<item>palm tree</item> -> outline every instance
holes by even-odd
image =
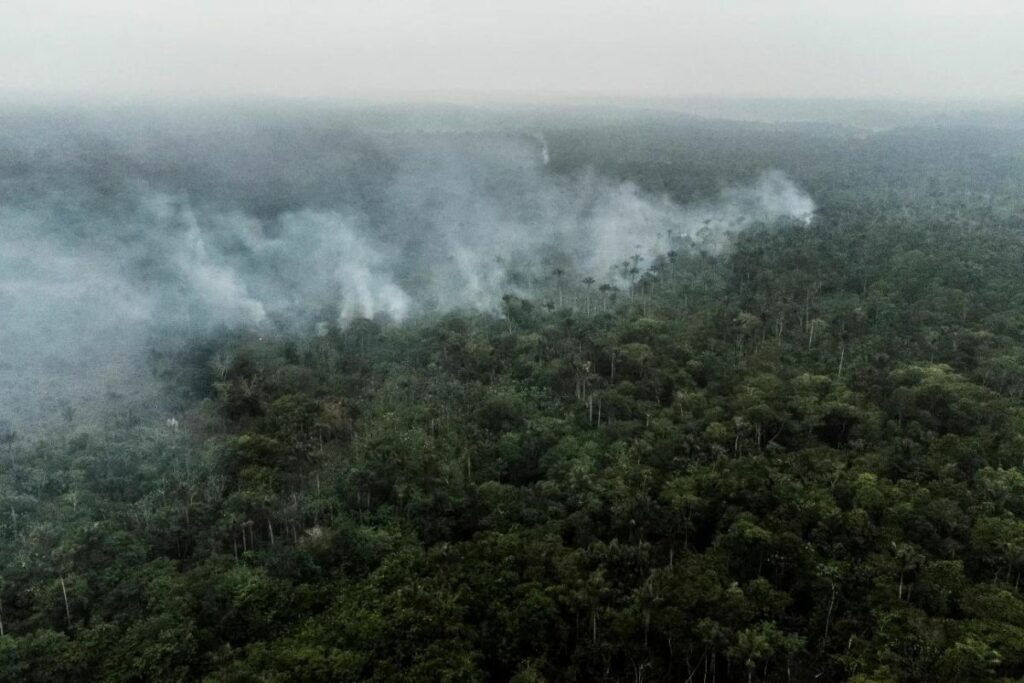
[[[562,308],[563,304],[562,279],[565,274],[564,269],[560,268],[556,268],[553,272],[556,279],[558,290],[558,307]]]
[[[588,276],[583,279],[582,282],[587,288],[586,308],[587,315],[591,315],[591,301],[590,294],[593,286],[596,282],[594,278]]]

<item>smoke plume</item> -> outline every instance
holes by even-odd
[[[63,402],[77,402],[136,387],[145,346],[154,334],[196,334],[214,327],[316,324],[328,309],[339,324],[356,317],[385,316],[398,321],[419,313],[460,308],[494,310],[504,292],[528,293],[530,282],[564,263],[602,283],[622,278],[616,267],[635,253],[649,259],[684,240],[719,249],[730,234],[756,221],[788,218],[810,220],[814,203],[780,173],[767,172],[752,186],[732,188],[704,204],[684,207],[588,172],[568,178],[548,170],[549,146],[541,134],[361,130],[320,120],[284,121],[276,117],[177,121],[169,117],[20,116],[8,113],[0,118],[0,352],[0,421],[53,412]]]

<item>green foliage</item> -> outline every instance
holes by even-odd
[[[708,130],[704,141],[652,123],[626,131],[598,127],[550,131],[554,163],[571,172],[590,164],[679,199],[700,198],[767,165],[783,167],[811,187],[821,206],[811,225],[763,225],[737,236],[722,255],[685,243],[646,270],[624,253],[626,281],[576,277],[568,264],[549,282],[504,298],[500,312],[427,316],[403,325],[363,320],[318,336],[267,333],[208,339],[174,358],[168,394],[180,407],[180,430],[131,418],[56,427],[42,435],[0,434],[0,681],[433,681],[678,680],[1014,681],[1024,674],[1024,370],[1024,224],[1022,148],[990,131],[961,132],[968,156],[938,146],[934,131],[907,129],[860,138],[753,129]]]

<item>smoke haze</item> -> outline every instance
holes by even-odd
[[[1024,6],[1012,0],[860,0],[856,3],[815,0],[641,0],[540,1],[446,0],[433,2],[176,0],[6,0],[0,6],[0,96],[78,98],[108,103],[111,98],[314,98],[387,97],[449,100],[460,94],[509,98],[586,96],[669,97],[704,95],[743,97],[973,98],[1020,101],[1024,94]]]
[[[0,327],[0,421],[54,413],[62,401],[83,401],[113,391],[138,390],[144,349],[154,336],[194,335],[218,327],[305,326],[380,315],[398,321],[419,313],[464,308],[495,310],[503,293],[529,293],[531,283],[562,266],[605,283],[622,284],[617,266],[636,253],[646,259],[689,244],[718,250],[732,233],[756,221],[786,218],[809,221],[814,203],[780,173],[768,171],[753,185],[728,189],[712,201],[685,207],[589,172],[569,178],[549,172],[547,142],[537,133],[370,130],[252,118],[178,121],[141,117],[99,119],[8,115],[0,137]]]

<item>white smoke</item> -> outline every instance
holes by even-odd
[[[686,207],[592,173],[570,178],[550,173],[547,141],[520,135],[385,133],[292,131],[266,142],[246,131],[196,129],[183,138],[155,127],[140,138],[108,129],[73,131],[70,138],[0,132],[7,165],[0,165],[0,382],[9,389],[0,401],[0,421],[18,405],[52,412],[55,404],[134,386],[148,339],[155,334],[199,333],[212,327],[344,324],[353,318],[383,316],[399,321],[423,311],[465,308],[494,311],[505,292],[529,293],[529,282],[551,275],[552,263],[565,263],[600,282],[622,282],[619,264],[637,254],[649,262],[684,241],[719,250],[729,235],[759,221],[810,220],[815,208],[810,198],[779,172],[767,172],[752,185],[725,189],[717,199]]]
[[[278,235],[254,246],[251,256],[257,266],[250,269],[256,279],[263,280],[255,288],[264,293],[273,309],[280,311],[300,309],[315,301],[337,304],[341,321],[384,314],[396,320],[405,319],[412,307],[412,300],[394,281],[393,271],[397,266],[352,225],[352,221],[335,212],[302,211],[280,217]],[[265,273],[274,273],[274,280],[267,281]]]
[[[184,278],[185,294],[189,299],[201,305],[213,318],[226,324],[259,323],[266,319],[266,310],[263,303],[250,296],[246,285],[238,273],[213,258],[208,252],[202,232],[198,225],[193,225],[183,237],[183,244],[175,260]]]

